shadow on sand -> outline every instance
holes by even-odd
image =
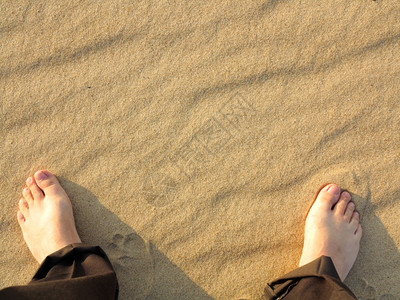
[[[361,216],[361,223],[363,227],[363,235],[361,242],[359,255],[354,266],[345,282],[360,300],[366,299],[389,300],[399,299],[400,294],[398,284],[400,281],[400,253],[395,243],[389,234],[385,226],[376,214],[377,206],[370,202],[370,191],[364,198],[356,194],[352,193],[353,200],[356,204]]]
[[[101,246],[109,257],[116,271],[120,287],[120,299],[213,299],[202,288],[197,285],[182,271],[167,258],[154,244],[144,241],[136,232],[100,203],[96,196],[85,188],[64,178],[59,178],[60,182],[70,197],[72,201],[77,229],[84,243]]]
[[[123,222],[117,216],[102,205],[94,194],[79,185],[61,177],[60,182],[70,196],[74,209],[75,219],[78,231],[83,241],[88,244],[99,245],[105,250],[111,261],[117,274],[120,286],[120,299],[214,299],[197,285],[181,270],[168,259],[154,244],[144,241],[133,229]],[[389,234],[385,226],[375,212],[377,208],[370,200],[370,193],[363,198],[357,194],[351,193],[360,213],[363,227],[363,236],[359,255],[353,269],[345,282],[360,299],[395,300],[399,297],[398,283],[400,279],[400,254],[395,243]],[[380,244],[378,253],[376,250]]]

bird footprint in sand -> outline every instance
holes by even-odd
[[[385,294],[378,296],[377,295],[376,289],[372,286],[364,279],[363,279],[365,286],[364,290],[361,297],[358,298],[361,300],[396,300],[396,299],[393,295],[389,294]]]
[[[152,288],[154,275],[153,260],[149,250],[149,246],[139,235],[132,233],[127,235],[115,234],[112,239],[112,242],[108,244],[107,249],[110,259],[115,269],[120,286],[120,294],[123,299],[142,299],[147,296],[151,289]]]

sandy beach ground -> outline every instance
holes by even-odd
[[[379,0],[333,1],[164,1],[7,1],[0,1],[0,222],[0,256],[1,270],[0,287],[28,283],[38,266],[25,244],[16,220],[17,205],[26,178],[42,167],[58,175],[73,204],[78,230],[84,242],[101,246],[111,258],[121,284],[121,299],[258,299],[267,282],[297,267],[302,248],[304,216],[316,191],[324,182],[335,182],[350,191],[360,213],[364,232],[359,256],[346,282],[360,299],[400,299],[400,171],[400,2]]]

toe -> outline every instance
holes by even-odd
[[[317,216],[318,215],[323,211],[331,211],[333,207],[336,203],[338,200],[340,192],[340,188],[335,184],[327,184],[322,186],[321,186],[314,198],[306,214],[305,220],[307,220],[308,216],[314,214],[311,212],[315,212]]]
[[[353,215],[355,209],[355,205],[354,202],[349,202],[347,205],[347,207],[344,214],[345,219],[349,221],[350,224],[350,221]]]
[[[351,198],[351,196],[347,191],[343,191],[345,192],[342,192],[340,198],[335,207],[335,208],[336,213],[343,215],[345,212],[347,208],[349,202]],[[351,218],[351,213],[350,216]]]
[[[23,214],[22,215],[21,211],[18,210],[17,215],[17,219],[20,226],[22,226],[25,222],[25,218]]]
[[[358,227],[360,219],[359,213],[356,211],[354,211],[352,215],[350,223],[354,229],[354,232]]]
[[[26,221],[27,216],[28,218],[29,212],[29,207],[27,201],[23,198],[21,198],[19,202],[19,209],[23,215]]]
[[[331,212],[332,209],[337,202],[339,198],[340,192],[340,187],[335,184],[328,184],[322,186],[318,191],[315,196],[307,212],[305,220],[307,220],[310,215],[314,215],[319,216],[322,211]]]
[[[26,182],[30,190],[33,197],[33,199],[38,201],[43,199],[44,197],[43,191],[40,189],[35,181],[32,177],[29,177]]]
[[[360,240],[362,236],[362,228],[360,223],[359,223],[356,231],[355,234]]]
[[[59,183],[57,179],[53,174],[46,170],[41,170],[36,172],[34,176],[37,183],[39,187],[43,190],[45,195],[55,193],[64,193],[64,191]]]
[[[25,187],[22,192],[23,196],[27,202],[29,206],[32,205],[33,199],[32,193],[31,192],[29,188],[27,187]]]
[[[330,209],[336,204],[339,198],[340,191],[340,187],[338,185],[334,184],[329,184],[322,188],[317,197],[316,202],[327,207]]]

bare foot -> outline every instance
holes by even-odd
[[[335,184],[327,184],[319,193],[306,218],[305,231],[305,237],[303,250],[299,265],[302,266],[318,258],[323,255],[331,258],[335,266],[337,272],[341,280],[344,281],[355,261],[359,251],[360,241],[362,234],[362,230],[359,219],[359,213],[355,211],[355,204],[350,201],[351,197],[349,193],[345,191],[341,193],[340,187]]]
[[[48,171],[42,170],[36,172],[33,177],[29,177],[26,182],[28,187],[24,188],[23,195],[19,202],[19,210],[17,214],[18,223],[20,224],[24,238],[29,248],[36,260],[40,263],[50,254],[72,243],[82,243],[76,230],[71,203],[69,198],[64,190],[59,183],[55,176]]]

